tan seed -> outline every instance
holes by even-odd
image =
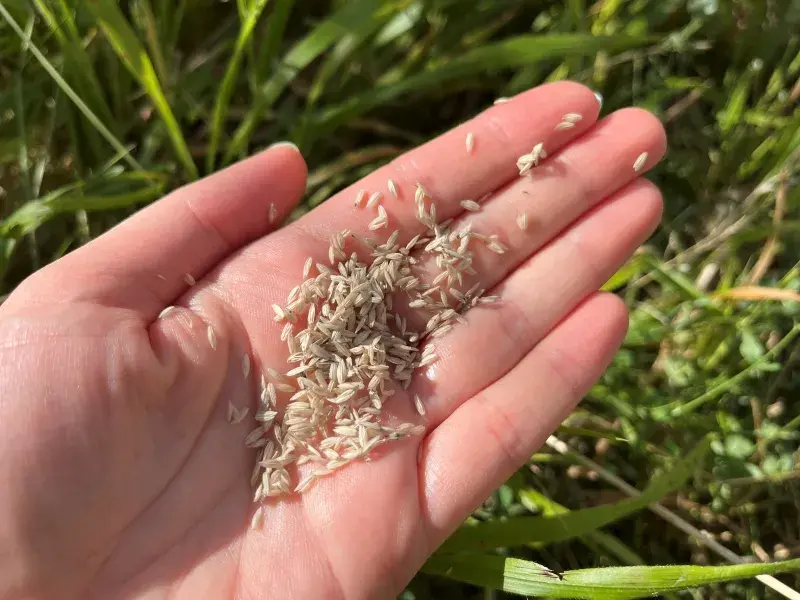
[[[186,273],[183,278],[186,284],[190,286],[194,286],[196,284],[196,280],[195,279],[191,274],[187,273]]]
[[[640,172],[643,168],[649,156],[647,152],[644,152],[639,155],[634,163],[633,168],[634,172]]]
[[[365,189],[360,189],[355,199],[354,203],[354,207],[359,208],[362,204],[364,200],[367,196],[367,193]]]
[[[248,353],[244,353],[242,361],[242,369],[244,378],[247,379],[249,375],[250,371],[251,365],[250,357]]]
[[[264,515],[262,507],[258,507],[251,519],[250,526],[251,530],[261,529],[263,525],[264,519]]]
[[[217,346],[217,339],[215,331],[211,325],[208,325],[207,330],[207,338],[210,345],[213,350],[216,350]]]
[[[481,206],[473,200],[461,200],[460,205],[466,210],[472,212],[477,212],[481,210]]]
[[[472,132],[467,133],[465,142],[467,154],[472,154],[474,147],[475,140],[474,139],[474,133]]]
[[[287,314],[285,310],[280,306],[276,304],[272,304],[272,308],[275,314],[275,321],[279,322],[284,320],[287,318]]]

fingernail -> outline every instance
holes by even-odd
[[[281,147],[286,147],[294,149],[296,152],[300,153],[299,147],[293,143],[289,141],[282,141],[271,144],[267,149],[268,150]]]
[[[604,99],[603,98],[602,94],[599,92],[595,91],[594,94],[601,108],[602,108]]]

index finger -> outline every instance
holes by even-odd
[[[436,205],[437,215],[440,221],[456,216],[463,211],[459,203],[466,199],[477,199],[507,183],[518,175],[516,159],[523,154],[529,153],[534,145],[541,142],[548,153],[552,153],[591,128],[597,120],[600,108],[597,98],[589,88],[573,82],[564,81],[543,85],[523,93],[502,104],[493,105],[474,118],[456,127],[427,143],[403,155],[337,194],[297,222],[300,232],[323,241],[325,251],[331,233],[347,229],[361,235],[372,237],[368,225],[375,215],[375,208],[357,208],[353,205],[361,189],[367,197],[379,192],[383,195],[380,202],[388,215],[387,231],[399,230],[409,238],[425,228],[417,221],[414,197],[417,183],[421,183],[429,192]],[[555,128],[565,114],[579,115],[580,119],[571,127],[563,129]],[[390,180],[397,191],[397,197],[389,190]],[[472,148],[468,149],[467,138],[470,134]]]

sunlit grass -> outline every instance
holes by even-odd
[[[740,0],[734,3],[691,1],[358,0],[310,3],[281,0],[80,1],[14,0],[0,3],[0,244],[1,294],[6,294],[31,272],[101,232],[171,189],[281,139],[298,142],[312,169],[303,211],[405,150],[476,114],[495,99],[543,82],[568,78],[586,83],[604,96],[604,113],[632,103],[657,113],[668,130],[670,149],[665,161],[649,176],[663,189],[667,208],[659,231],[605,286],[625,299],[631,312],[629,336],[608,371],[557,434],[568,446],[545,449],[486,501],[403,594],[408,599],[475,597],[473,585],[560,598],[569,587],[587,597],[625,597],[661,588],[683,598],[675,584],[713,583],[716,597],[763,598],[773,593],[751,575],[797,567],[754,564],[719,570],[596,571],[595,566],[726,564],[740,556],[787,560],[800,555],[798,440],[800,421],[797,331],[800,320],[800,231],[798,179],[800,152],[800,9],[790,1]],[[616,596],[600,581],[616,575]],[[661,499],[658,510],[642,510],[645,504]],[[797,586],[794,574],[781,580]]]

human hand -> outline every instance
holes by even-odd
[[[370,598],[395,596],[445,538],[541,445],[601,374],[623,338],[627,320],[623,303],[596,290],[654,230],[662,211],[659,191],[631,167],[642,151],[650,153],[643,170],[650,169],[665,151],[665,135],[657,119],[639,109],[624,109],[596,123],[599,106],[590,89],[564,81],[531,90],[393,161],[281,230],[269,224],[271,202],[283,220],[303,195],[305,162],[292,146],[281,145],[171,194],[90,243],[31,276],[0,309],[0,598]],[[389,177],[399,185],[402,197],[383,201],[391,223],[407,239],[423,228],[414,216],[413,190],[418,180],[431,191],[440,219],[454,217],[480,231],[499,234],[509,250],[503,255],[479,252],[476,261],[481,286],[498,291],[500,304],[467,312],[467,321],[437,341],[439,360],[411,385],[424,388],[428,411],[425,435],[386,445],[370,463],[356,462],[319,481],[305,493],[267,500],[263,528],[248,528],[255,507],[249,482],[256,454],[242,444],[253,419],[232,426],[225,419],[229,404],[254,407],[259,369],[286,369],[286,350],[269,305],[284,302],[309,255],[324,263],[331,234],[346,228],[365,236],[372,211],[352,208],[357,189],[384,190]],[[530,177],[519,177],[514,161],[541,140],[550,156]],[[408,422],[416,418],[407,397],[397,394],[386,411]],[[458,201],[491,193],[479,213],[464,213]],[[553,130],[568,111],[584,115],[572,130]],[[253,374],[242,378],[243,354],[253,357]],[[464,150],[466,132],[475,133],[474,153]],[[525,211],[529,228],[520,231],[514,218]],[[209,323],[217,334],[216,350],[206,340]],[[187,272],[198,280],[192,287],[183,280]],[[169,304],[178,307],[162,318],[157,317]]]

